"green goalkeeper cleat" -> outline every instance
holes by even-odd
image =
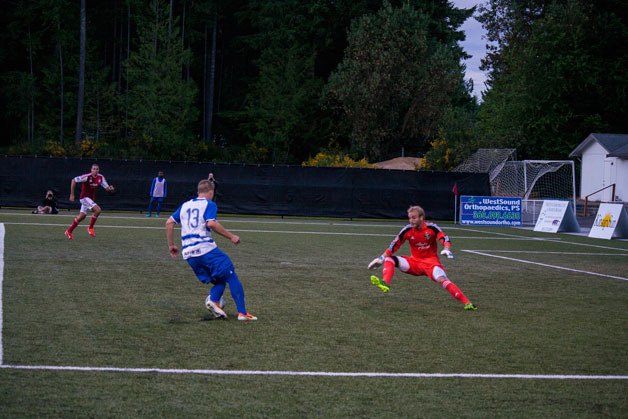
[[[387,284],[382,280],[376,276],[371,276],[371,280],[372,284],[378,287],[382,292],[387,293],[390,291],[390,286]]]
[[[472,303],[468,303],[464,305],[464,310],[467,311],[477,311],[477,306]]]

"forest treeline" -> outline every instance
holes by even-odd
[[[626,4],[624,0],[488,0],[476,9],[459,9],[446,0],[118,0],[103,2],[88,0],[0,0],[3,11],[0,59],[2,137],[0,147],[4,153],[253,163],[300,164],[307,160],[373,162],[401,155],[426,157],[426,169],[449,169],[480,147],[517,148],[519,158],[565,159],[570,151],[591,132],[628,132],[628,78]],[[474,14],[487,30],[488,53],[482,64],[489,78],[480,104],[473,95],[471,81],[465,78],[462,24]]]

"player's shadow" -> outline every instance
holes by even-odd
[[[205,322],[203,321],[226,320],[228,319],[217,318],[210,313],[206,313],[196,320],[192,318],[187,317],[183,314],[179,312],[170,313],[168,320],[167,321],[168,324],[189,324],[198,321]]]
[[[216,321],[227,320],[229,319],[215,317],[210,313],[206,313],[208,314],[204,314],[201,318],[200,321]]]

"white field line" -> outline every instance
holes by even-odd
[[[461,229],[468,231],[480,232],[486,234],[493,234],[501,236],[516,238],[522,238],[526,237],[531,240],[536,240],[543,241],[554,242],[562,244],[569,244],[577,246],[582,246],[595,248],[624,251],[628,252],[628,249],[623,249],[609,246],[597,245],[590,243],[582,243],[576,242],[566,241],[562,238],[558,237],[531,237],[512,234],[507,233],[489,232],[482,232],[481,230],[467,229]],[[446,229],[450,230],[451,228]]]
[[[247,219],[233,217],[222,215],[220,219],[222,222],[237,223],[274,224],[297,225],[310,225],[360,227],[370,227],[399,228],[404,224],[404,220],[394,221],[390,221],[389,224],[383,223],[375,223],[351,221],[302,221],[286,219],[277,220],[273,220],[251,217]],[[138,220],[148,222],[161,220],[165,222],[171,214],[162,215],[158,218],[154,217],[148,219],[142,214],[135,216],[119,216],[108,214],[104,214],[99,217],[101,219],[113,219]],[[0,212],[0,215],[23,217],[32,216],[37,217],[72,218],[76,217],[77,212],[63,212],[53,215],[33,215],[29,213],[6,213]]]
[[[363,227],[370,227],[393,228],[397,233],[406,222],[403,220],[390,221],[390,223],[372,223],[360,221],[304,221],[285,219],[277,220],[259,219],[252,217],[248,219],[232,218],[228,215],[221,218],[222,223],[242,223],[297,225],[330,226]],[[575,245],[613,249],[615,248],[604,246],[599,246],[574,242],[564,242],[562,238],[558,237],[532,237],[494,231],[485,231],[476,229],[469,227],[462,227],[458,225],[447,225],[444,231],[452,231],[475,232],[484,235],[491,235],[503,237],[517,238],[521,240],[533,240],[563,242]],[[29,213],[1,212],[0,210],[0,215],[23,217],[27,216],[60,218],[58,217],[74,218],[76,213],[71,212],[54,215],[33,215]],[[114,219],[141,220],[146,222],[155,221],[155,218],[148,219],[142,214],[135,216],[119,216],[106,214],[100,216],[100,219]],[[473,236],[469,237],[451,236],[451,237],[468,239],[487,238]],[[19,223],[6,223],[10,224],[57,225],[55,224]],[[165,221],[170,216],[167,214],[158,219]],[[128,226],[127,228],[162,228],[160,227],[132,227]],[[115,228],[113,225],[108,227]]]
[[[291,234],[322,235],[357,236],[386,237],[393,238],[396,234],[374,233],[329,232],[311,231],[270,230],[256,229],[234,229],[230,228],[230,231],[235,232],[262,233]],[[142,229],[163,230],[164,226],[120,226],[98,225],[94,226],[96,230],[104,228],[125,229]],[[30,225],[44,227],[60,227],[67,228],[67,224],[45,223],[8,222],[6,222],[7,225]],[[520,236],[522,237],[465,237],[465,238],[485,240],[539,240],[535,238]],[[458,239],[463,237],[454,237]]]
[[[603,249],[628,252],[628,249],[597,245],[588,243],[581,243],[565,241],[559,238],[549,238],[533,237],[494,232],[484,232],[477,230],[462,228],[448,228],[447,230],[456,230],[476,232],[487,234],[492,234],[498,237],[474,236],[449,236],[454,239],[495,240],[545,241]],[[261,233],[292,234],[321,235],[354,236],[383,237],[393,238],[397,231],[391,234],[383,233],[366,233],[332,232],[302,231],[278,230],[248,229],[229,229],[234,232]],[[139,229],[160,230],[164,228],[163,226],[113,226],[98,224],[95,229],[107,228],[128,229]],[[5,222],[6,225],[29,225],[67,228],[67,224],[49,223],[15,222]],[[308,223],[302,223],[302,225],[313,225]],[[223,222],[229,224],[232,220]],[[322,225],[330,225],[328,224],[319,224]],[[370,225],[363,225],[366,227]]]
[[[300,225],[325,226],[369,227],[391,228],[397,231],[408,222],[404,220],[391,221],[388,223],[382,223],[358,221],[303,221],[286,219],[276,220],[272,220],[252,217],[245,219],[227,216],[221,216],[220,220],[224,223],[241,223],[245,224],[250,223],[260,224]],[[104,214],[99,217],[100,221],[106,219],[134,220],[142,222],[151,222],[159,220],[165,222],[168,218],[170,214],[164,215],[157,219],[153,218],[148,219],[144,215],[132,216],[120,216]],[[29,213],[8,213],[0,212],[0,215],[22,217],[61,218],[76,218],[76,212],[67,212],[63,212],[55,215],[33,215]],[[496,235],[512,237],[521,237],[512,234],[496,232],[484,231],[471,228],[447,225],[446,231],[455,230],[469,232],[477,232],[483,234]],[[32,224],[30,223],[20,223],[23,224]]]
[[[253,216],[247,219],[232,217],[223,215],[220,219],[222,223],[241,223],[245,224],[250,223],[260,224],[300,225],[329,226],[366,227],[372,227],[391,228],[394,230],[399,231],[407,222],[403,220],[390,221],[389,223],[382,223],[358,221],[304,221],[285,219],[278,220],[260,219]],[[158,219],[152,218],[148,219],[144,215],[132,216],[120,216],[104,214],[99,217],[100,220],[109,219],[134,220],[144,222],[148,222],[160,220],[165,222],[168,218],[170,214],[162,216]],[[29,213],[8,213],[0,212],[0,215],[23,217],[59,218],[61,217],[74,219],[77,214],[72,212],[67,213],[63,212],[55,215],[33,215]],[[477,230],[472,228],[447,225],[445,230],[449,231],[454,230],[501,236],[514,237],[524,237],[506,233]],[[544,240],[540,238],[531,238],[529,239]],[[32,224],[30,223],[20,223],[23,224]]]
[[[578,246],[592,247],[594,248],[607,249],[624,251],[628,252],[628,249],[623,249],[614,247],[598,245],[593,244],[589,243],[582,243],[566,241],[559,239],[549,238],[543,240],[550,242],[554,242],[562,244],[568,244]]]
[[[141,373],[181,374],[188,375],[196,374],[205,375],[231,375],[246,376],[255,375],[278,376],[306,376],[329,377],[377,377],[400,378],[461,378],[484,379],[534,379],[567,380],[628,380],[628,375],[554,375],[532,374],[492,374],[470,373],[399,373],[377,372],[337,372],[315,371],[272,371],[238,370],[187,369],[138,368],[96,367],[62,366],[51,366],[1,365],[0,368],[7,369],[64,371],[98,372]]]
[[[589,275],[597,276],[614,279],[618,279],[624,281],[628,281],[628,278],[598,273],[596,272],[587,271],[564,267],[556,265],[552,265],[538,262],[529,261],[521,259],[513,258],[491,254],[484,251],[477,251],[473,250],[463,249],[463,252],[475,254],[490,257],[512,261],[528,264],[536,265],[560,270],[564,270],[572,272],[581,273]]]
[[[3,287],[4,261],[4,247],[5,229],[4,224],[0,223],[0,366],[4,365],[3,364],[3,342],[2,338],[3,334],[3,297],[2,293]]]
[[[506,253],[529,254],[547,254],[570,255],[575,255],[598,256],[619,256],[624,257],[628,256],[628,253],[614,253],[582,252],[574,252],[552,251],[536,251],[504,250],[499,249],[493,250],[482,249],[481,252],[496,253]],[[465,249],[468,251],[474,251],[479,252],[478,250]],[[615,249],[622,251],[625,249]]]
[[[238,229],[230,228],[230,231],[237,232],[262,233],[291,234],[304,234],[327,235],[358,236],[384,237],[393,238],[396,233],[361,233],[339,232],[331,232],[288,230],[241,229]],[[456,239],[498,240],[511,240],[532,241],[545,240],[545,239],[533,237],[499,234],[500,237],[463,236],[449,236]],[[161,230],[165,228],[162,226],[116,226],[97,224],[96,229],[106,228],[123,229],[138,229]],[[5,222],[6,225],[30,225],[44,227],[60,227],[67,228],[67,224],[47,223],[19,222]],[[303,225],[313,225],[304,222]],[[232,222],[228,221],[223,223],[225,224]],[[608,249],[616,249],[609,246]],[[323,225],[330,225],[328,224],[320,224]]]

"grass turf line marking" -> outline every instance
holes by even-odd
[[[628,256],[628,254],[622,253],[602,253],[592,252],[570,252],[548,251],[538,251],[506,250],[500,250],[502,249],[493,250],[483,249],[482,252],[501,253],[506,253],[529,254],[547,254],[570,255],[575,255],[598,256],[621,256],[623,257]],[[621,248],[617,250],[622,250]],[[477,251],[476,249],[472,251]],[[470,251],[470,249],[466,249]]]
[[[537,240],[542,241],[553,242],[563,244],[569,244],[579,246],[591,247],[596,248],[613,250],[628,251],[628,249],[619,248],[615,247],[599,245],[588,243],[582,243],[576,242],[566,241],[561,238],[549,237],[548,238],[542,237],[536,237],[524,236],[506,233],[490,232],[483,232],[482,230],[468,229],[460,229],[463,230],[483,233],[486,234],[493,234],[501,236],[511,237],[516,238],[522,238],[526,237],[532,240]],[[449,228],[446,230],[450,230]]]
[[[257,375],[280,376],[307,376],[330,377],[378,377],[401,378],[444,378],[509,379],[580,380],[628,380],[628,375],[554,375],[532,374],[492,374],[470,373],[398,373],[376,372],[336,372],[314,371],[266,371],[242,370],[183,369],[141,368],[95,367],[63,366],[54,366],[0,365],[0,369],[42,370],[63,371],[106,372],[139,373],[181,374],[220,375]]]
[[[293,234],[337,235],[346,236],[358,236],[381,237],[392,237],[393,235],[386,233],[361,233],[339,232],[302,231],[276,230],[242,229],[230,229],[230,231],[235,232],[260,233]],[[464,237],[452,236],[453,238],[458,239],[498,240],[519,240],[523,241],[538,240],[543,240],[538,238],[521,236],[503,237]],[[122,226],[100,225],[95,225],[96,230],[103,228],[134,229],[164,230],[164,226]],[[7,225],[30,225],[42,227],[60,227],[67,228],[67,224],[45,223],[15,222],[8,222]]]
[[[628,281],[628,278],[622,277],[581,270],[542,263],[513,258],[502,256],[494,255],[478,251],[464,249],[461,251],[465,252],[490,257],[513,261],[529,264],[542,266],[547,267],[554,269],[564,270],[572,272],[588,274],[588,275],[599,276],[607,278],[623,280],[624,281]]]
[[[4,224],[0,223],[0,366],[4,365],[3,364],[3,342],[2,338],[3,334],[3,297],[2,293],[3,287],[4,257],[4,245],[5,229]]]

